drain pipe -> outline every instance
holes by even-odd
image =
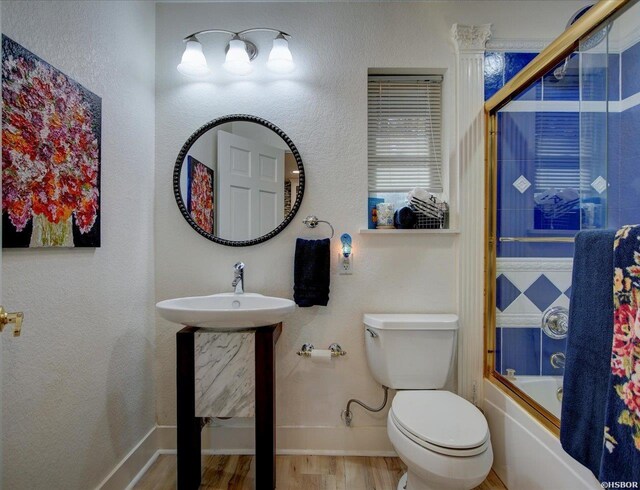
[[[378,412],[382,411],[385,407],[387,403],[388,399],[388,392],[389,388],[385,386],[382,386],[384,393],[384,398],[381,406],[377,408],[371,407],[356,399],[350,399],[347,404],[346,409],[341,412],[341,417],[344,421],[347,427],[351,426],[353,415],[350,409],[351,404],[355,403],[359,405],[365,409],[371,412]]]

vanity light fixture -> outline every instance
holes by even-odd
[[[276,33],[267,63],[267,68],[277,73],[290,73],[295,67],[288,43],[289,34],[276,29],[268,28],[251,28],[236,32],[220,29],[209,29],[196,32],[184,38],[186,46],[180,63],[177,68],[180,73],[193,77],[202,77],[211,73],[202,49],[202,45],[197,36],[210,33],[222,33],[232,37],[227,44],[225,61],[222,65],[224,69],[233,74],[240,75],[248,75],[253,69],[251,62],[258,54],[258,49],[256,45],[244,37],[247,33],[260,31]]]

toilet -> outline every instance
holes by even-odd
[[[391,442],[399,456],[409,469],[398,484],[398,490],[425,490],[470,489],[481,484],[489,474],[493,461],[493,455],[487,422],[480,410],[463,398],[451,392],[443,390],[451,374],[457,341],[458,317],[451,314],[364,314],[364,323],[367,360],[374,378],[384,386],[397,390],[387,417],[387,432]]]

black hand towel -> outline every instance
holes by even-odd
[[[315,305],[326,306],[329,300],[330,266],[330,239],[308,240],[298,238],[296,242],[294,273],[294,300],[299,307],[309,307]]]

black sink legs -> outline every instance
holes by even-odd
[[[282,324],[258,328],[255,333],[255,478],[257,490],[275,490],[276,473],[275,468],[275,346],[282,329]],[[193,490],[199,487],[201,480],[201,442],[202,418],[195,416],[195,379],[194,334],[200,329],[195,327],[185,327],[176,334],[177,358],[177,480],[178,490]]]

